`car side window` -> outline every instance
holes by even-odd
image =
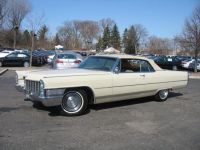
[[[131,73],[146,72],[153,72],[154,70],[152,66],[146,61],[145,60],[133,59],[122,59],[121,62],[121,72],[124,73],[122,72],[127,73]]]
[[[140,60],[140,72],[154,72],[154,70],[152,66],[146,61],[142,60]]]
[[[13,58],[17,57],[17,53],[12,53],[6,56],[9,58]]]
[[[22,58],[24,58],[28,56],[24,54],[23,54],[18,54],[17,57]]]

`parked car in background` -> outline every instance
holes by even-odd
[[[155,99],[159,101],[163,101],[167,100],[169,93],[172,89],[178,89],[186,86],[188,82],[188,72],[163,70],[152,60],[142,57],[127,55],[97,55],[87,57],[79,66],[78,68],[74,68],[63,70],[57,70],[29,71],[24,77],[18,70],[16,77],[17,77],[16,84],[17,90],[24,86],[24,91],[26,95],[26,99],[35,102],[40,102],[47,107],[60,105],[64,114],[72,116],[75,115],[80,115],[84,113],[90,104],[94,104],[117,101],[149,96],[155,96]],[[63,57],[64,55],[59,55]]]
[[[190,70],[194,70],[195,64],[195,60],[192,60],[189,64],[188,69]],[[200,60],[198,58],[197,63],[197,70],[200,70]]]
[[[14,51],[8,50],[4,50],[0,52],[0,58],[3,57],[4,57],[13,52]]]
[[[48,51],[47,62],[48,63],[50,64],[52,61],[56,53],[55,51]]]
[[[181,66],[185,69],[189,69],[189,67],[190,63],[194,61],[193,59],[187,59],[181,62]]]
[[[163,69],[177,70],[177,69],[181,68],[181,59],[180,61],[177,57],[173,56],[167,56],[169,57],[165,56],[153,56],[149,57],[149,58],[154,60],[157,65],[158,65]]]
[[[56,53],[53,59],[52,63],[52,67],[55,69],[64,69],[69,68],[76,67],[82,62],[83,58],[81,55],[75,52],[69,51],[66,52]]]
[[[29,60],[30,62],[30,55],[26,53],[14,52],[11,53],[4,57],[0,58],[0,67],[5,66],[20,66],[29,67],[30,65]],[[37,57],[33,56],[32,59],[32,65],[41,65],[41,60]]]

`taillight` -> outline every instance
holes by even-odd
[[[61,60],[57,60],[54,62],[59,63],[63,63],[63,61]]]
[[[80,64],[81,62],[81,60],[75,60],[74,63],[76,64]]]

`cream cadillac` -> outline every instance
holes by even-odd
[[[159,101],[164,101],[167,99],[170,90],[185,87],[188,82],[188,73],[186,72],[164,70],[159,67],[151,60],[141,57],[119,54],[115,54],[111,55],[101,55],[91,56],[81,63],[79,67],[65,70],[49,70],[26,72],[17,72],[17,82],[16,87],[23,87],[27,99],[33,101],[39,101],[46,106],[52,106],[61,105],[62,111],[63,112],[68,115],[79,115],[85,112],[89,104],[95,104],[130,99],[149,96],[155,96],[155,99]]]

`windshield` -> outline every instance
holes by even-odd
[[[96,56],[92,56],[90,57],[89,57],[85,60],[79,65],[79,68],[90,69],[100,70],[107,71],[111,71],[117,59],[116,58],[102,57]]]

